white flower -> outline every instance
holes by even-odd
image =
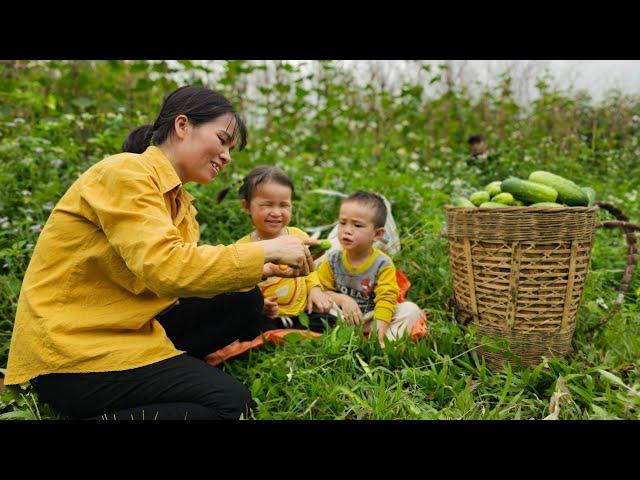
[[[597,304],[606,310],[608,307],[607,305],[602,297],[598,297],[596,300],[596,304]]]

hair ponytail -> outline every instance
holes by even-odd
[[[131,131],[120,148],[124,152],[143,153],[152,142],[156,145],[161,145],[169,138],[173,131],[176,117],[180,115],[185,115],[190,123],[195,126],[208,122],[228,113],[232,114],[235,120],[235,125],[233,131],[228,133],[234,138],[239,137],[239,150],[243,150],[247,140],[247,128],[243,121],[234,110],[230,102],[222,95],[213,90],[203,87],[194,85],[180,87],[167,96],[164,100],[159,113],[153,125],[143,125]]]
[[[139,153],[143,153],[151,143],[154,131],[153,130],[153,125],[148,124],[136,128],[130,132],[123,143],[121,148],[122,152]]]

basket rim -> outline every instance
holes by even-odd
[[[473,207],[457,206],[449,204],[444,205],[446,211],[457,209],[458,210],[465,211],[465,213],[486,212],[499,212],[520,210],[521,211],[543,211],[560,212],[568,210],[572,212],[589,212],[598,210],[599,206],[596,205],[592,206],[574,206],[552,207],[526,206],[515,206],[495,207],[487,208]]]

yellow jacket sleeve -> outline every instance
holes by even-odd
[[[161,191],[149,174],[127,170],[123,172],[110,171],[82,185],[81,197],[89,212],[88,216],[103,230],[108,241],[124,261],[129,269],[160,297],[185,297],[196,296],[208,298],[223,293],[255,285],[261,280],[264,261],[264,250],[260,245],[253,243],[215,246],[184,242],[177,227],[173,224]]]
[[[398,295],[400,290],[396,279],[396,267],[392,264],[381,269],[378,274],[374,291],[375,295],[374,319],[381,320],[390,323],[396,308]]]
[[[327,258],[325,257],[321,263],[317,270],[317,275],[320,285],[323,289],[328,290],[335,291],[336,289],[334,281],[334,275]]]
[[[321,287],[321,283],[318,276],[318,272],[317,270],[313,272],[312,272],[305,277],[306,287],[308,292],[313,288],[318,286]]]

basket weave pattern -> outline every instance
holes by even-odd
[[[543,355],[547,357],[562,356],[569,352],[578,309],[588,271],[592,245],[596,227],[595,214],[597,207],[546,208],[528,207],[517,208],[475,209],[447,206],[446,232],[449,242],[449,254],[454,294],[459,320],[464,323],[473,322],[476,326],[479,339],[484,335],[509,340],[511,350],[526,365],[539,364]],[[490,365],[500,365],[504,358],[502,354],[480,349]]]

